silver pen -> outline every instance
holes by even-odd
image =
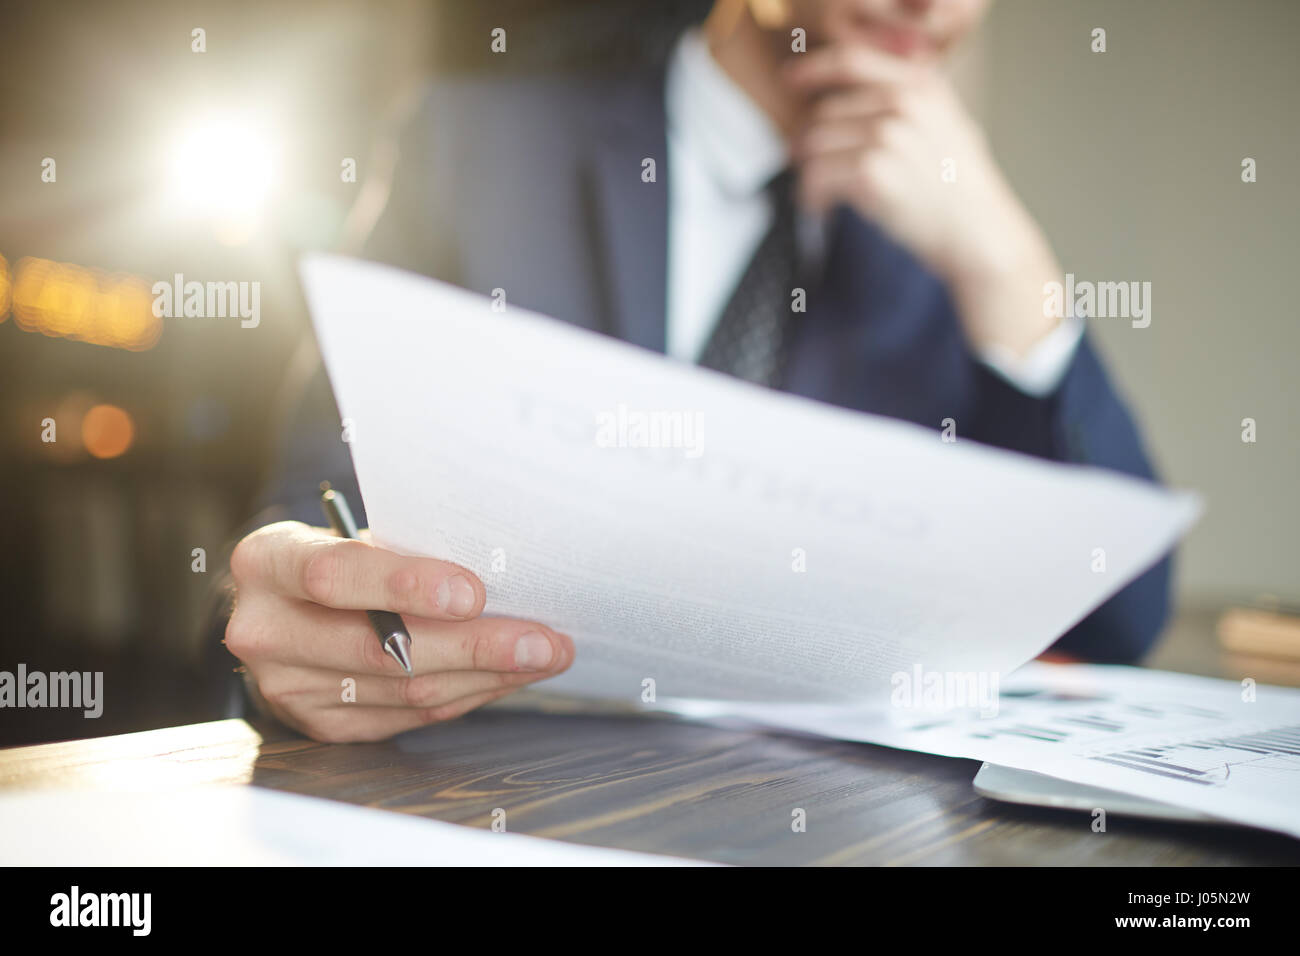
[[[411,655],[412,639],[401,617],[394,612],[382,610],[366,610],[366,614],[385,651],[400,664],[408,676],[412,674]],[[328,523],[341,538],[358,539],[359,535],[355,520],[342,494],[332,489],[327,481],[320,484],[322,492],[321,503]]]

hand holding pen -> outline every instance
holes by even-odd
[[[240,541],[230,560],[238,599],[226,632],[226,646],[242,660],[268,711],[285,723],[323,742],[379,740],[426,724],[449,719],[567,669],[574,659],[572,639],[534,621],[481,617],[486,599],[485,586],[471,571],[450,562],[399,554],[344,534],[356,528],[345,523],[339,533],[290,520],[262,527]],[[342,497],[330,491],[336,510]]]

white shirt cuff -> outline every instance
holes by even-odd
[[[1073,359],[1084,330],[1083,318],[1071,315],[1062,320],[1055,329],[1033,346],[1025,356],[1018,357],[1008,349],[997,345],[981,350],[979,357],[982,362],[1022,392],[1040,398],[1050,395],[1060,384]]]

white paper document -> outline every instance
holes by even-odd
[[[667,709],[698,718],[736,717],[781,729],[943,755],[971,758],[1199,811],[1210,816],[1300,836],[1300,690],[1214,679],[1131,667],[1094,665],[1052,665],[1034,661],[1003,682],[997,708],[991,714],[968,708],[936,712],[900,706],[768,705],[706,701],[664,702]]]
[[[216,786],[126,793],[93,790],[32,790],[0,794],[0,866],[94,866],[355,865],[482,866],[642,866],[695,864],[676,858],[594,847],[451,824],[399,813],[247,786]]]
[[[945,443],[937,430],[849,411],[756,387],[515,308],[388,267],[330,256],[311,256],[302,265],[306,293],[376,541],[397,551],[446,558],[472,569],[487,585],[489,613],[539,620],[575,638],[575,665],[547,688],[638,701],[653,681],[655,695],[761,701],[867,701],[889,699],[891,674],[911,668],[1007,673],[1039,652],[1172,547],[1198,514],[1196,499],[1111,472],[1061,465],[982,447],[961,438]]]

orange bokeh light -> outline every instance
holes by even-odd
[[[0,254],[0,324],[8,318],[10,307],[12,281],[10,275],[7,260]]]
[[[12,282],[12,308],[16,324],[25,331],[42,333],[48,336],[71,338],[93,344],[141,351],[154,346],[162,332],[162,320],[154,315],[152,286],[142,278],[118,273],[110,274],[70,264],[25,257],[18,262]]]
[[[82,422],[82,440],[88,452],[94,457],[103,459],[114,458],[123,454],[133,445],[135,429],[131,416],[124,410],[114,405],[102,404],[90,408]]]

